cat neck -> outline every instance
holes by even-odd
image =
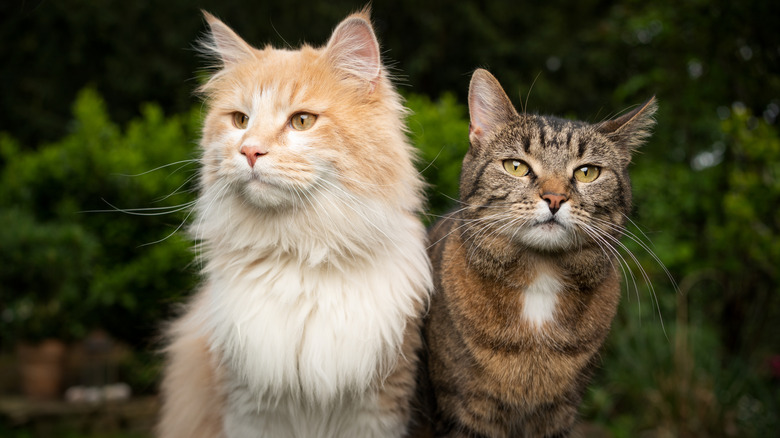
[[[519,243],[502,236],[495,235],[478,239],[471,239],[459,233],[457,245],[463,245],[462,255],[468,267],[484,278],[500,283],[513,282],[520,277],[527,279],[542,275],[553,275],[585,288],[593,287],[599,284],[612,274],[616,266],[615,261],[597,246],[579,246],[569,250],[543,251]]]
[[[258,208],[249,204],[238,196],[212,196],[210,191],[219,194],[218,189],[207,191],[200,197],[197,209],[198,217],[190,234],[198,240],[200,253],[207,264],[220,259],[224,263],[252,263],[266,259],[293,260],[302,266],[350,269],[389,253],[405,253],[410,249],[425,254],[421,243],[424,230],[414,214],[399,207],[375,200],[353,197],[335,199],[331,194],[314,194],[309,205],[279,210]]]

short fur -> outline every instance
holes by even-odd
[[[620,286],[615,247],[632,204],[628,168],[632,152],[649,134],[655,107],[653,98],[632,113],[614,120],[594,125],[582,122],[517,113],[496,79],[485,70],[476,70],[469,89],[470,148],[464,159],[460,185],[461,208],[438,221],[429,233],[429,253],[434,270],[435,290],[423,337],[429,350],[422,377],[427,386],[430,410],[427,420],[433,423],[436,437],[567,437],[575,423],[579,402],[597,361],[597,354],[607,335],[619,301]],[[584,165],[597,166],[602,170],[596,181],[585,183],[576,180],[573,173]],[[513,176],[503,168],[503,160],[519,160],[531,167],[528,176]]]
[[[425,249],[425,231],[418,218],[422,203],[422,186],[404,130],[404,108],[381,63],[378,45],[366,11],[349,16],[336,28],[327,45],[318,49],[304,45],[300,50],[254,49],[214,16],[205,14],[212,31],[204,47],[219,59],[219,68],[203,88],[209,109],[203,129],[201,185],[193,231],[202,254],[204,283],[183,316],[171,326],[166,370],[162,387],[164,404],[158,432],[161,437],[340,437],[401,437],[407,430],[420,338],[421,314],[431,287],[430,268]],[[317,116],[310,130],[294,130],[291,119],[299,111]],[[248,116],[245,128],[233,122],[236,114]]]

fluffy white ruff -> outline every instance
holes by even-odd
[[[201,321],[212,348],[226,367],[229,385],[225,423],[227,436],[273,436],[317,437],[338,436],[398,436],[404,429],[397,424],[381,424],[383,419],[374,414],[363,420],[366,412],[377,409],[376,391],[399,358],[407,319],[415,316],[415,307],[428,298],[431,282],[422,226],[414,216],[400,208],[367,199],[358,199],[341,191],[322,191],[311,194],[313,200],[308,210],[300,207],[284,211],[265,211],[248,204],[227,187],[207,187],[199,200],[199,216],[194,233],[201,240],[207,280],[205,302],[196,318]]]

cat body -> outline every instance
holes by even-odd
[[[451,437],[540,437],[569,436],[576,419],[577,409],[618,306],[621,285],[615,248],[632,203],[627,169],[632,151],[647,136],[655,106],[653,99],[631,114],[596,125],[554,118],[517,113],[496,79],[485,70],[476,70],[469,89],[470,148],[462,163],[460,208],[438,221],[429,232],[429,253],[434,271],[434,293],[423,336],[428,350],[425,366],[435,435]]]
[[[335,30],[325,48],[303,46],[300,50],[254,49],[216,18],[206,14],[212,32],[207,48],[219,56],[221,67],[203,88],[209,108],[203,129],[201,187],[193,233],[201,243],[204,283],[181,318],[172,324],[163,387],[163,409],[158,434],[167,437],[401,437],[406,431],[415,384],[421,317],[431,286],[430,268],[425,249],[425,231],[419,220],[422,184],[403,127],[405,111],[380,62],[379,49],[366,11],[349,16]]]

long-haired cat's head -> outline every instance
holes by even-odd
[[[253,48],[221,21],[204,12],[211,30],[204,47],[206,52],[217,59],[219,68],[201,89],[209,108],[204,127],[202,145],[204,151],[201,183],[204,191],[241,198],[242,204],[257,207],[265,211],[284,211],[290,208],[337,203],[336,199],[370,197],[413,210],[418,209],[420,182],[412,163],[412,153],[404,134],[403,122],[404,110],[381,62],[379,47],[366,11],[349,16],[339,24],[324,47],[316,48],[305,45],[298,50],[278,49],[268,46],[261,50]],[[328,194],[327,200],[322,199],[323,192]]]
[[[633,150],[642,144],[654,122],[655,102],[653,97],[635,110],[616,119],[596,124],[528,114],[518,114],[497,80],[486,70],[477,70],[472,77],[469,91],[470,127],[470,148],[464,160],[461,181],[461,200],[464,205],[463,215],[471,224],[463,226],[466,234],[480,234],[486,239],[500,239],[514,242],[529,248],[542,251],[560,251],[583,245],[599,245],[620,234],[631,207],[631,192],[628,168]]]

